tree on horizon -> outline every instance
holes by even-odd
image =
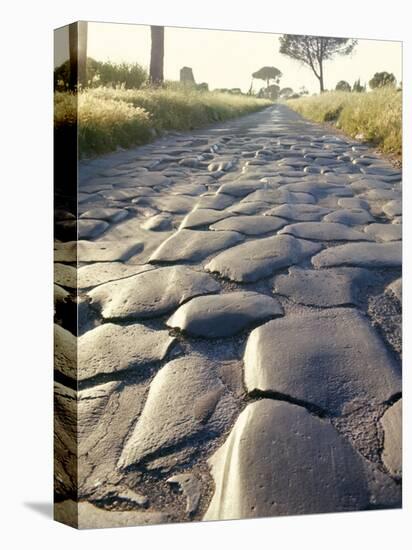
[[[288,56],[306,65],[312,70],[319,82],[320,90],[321,94],[325,90],[324,85],[324,62],[331,59],[336,55],[347,55],[352,52],[357,43],[357,40],[342,38],[320,37],[305,35],[297,35],[285,34],[280,37],[280,53]]]
[[[282,75],[281,71],[275,67],[265,66],[260,69],[252,74],[252,78],[261,80],[266,81],[266,88],[269,88],[270,82],[273,80],[275,84],[278,84]]]
[[[374,89],[387,86],[396,86],[396,79],[394,74],[385,71],[381,72],[376,72],[373,77],[369,82],[370,89]]]

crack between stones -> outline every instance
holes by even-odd
[[[311,414],[316,416],[320,418],[327,418],[331,416],[326,410],[319,406],[310,402],[294,398],[292,396],[278,392],[269,390],[263,390],[255,389],[248,393],[249,401],[254,401],[262,399],[271,399],[290,403],[304,408]]]

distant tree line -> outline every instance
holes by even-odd
[[[371,80],[369,82],[369,86],[372,90],[375,89],[387,87],[396,87],[396,79],[393,73],[389,73],[385,71],[375,73]],[[353,87],[346,81],[342,80],[337,83],[335,88],[337,91],[354,92],[366,92],[366,82],[363,86],[359,79],[354,82]],[[399,88],[401,90],[401,83]]]

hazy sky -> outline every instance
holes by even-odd
[[[265,65],[274,66],[282,71],[281,87],[290,86],[296,91],[303,85],[311,92],[319,92],[318,81],[310,69],[279,53],[279,34],[274,34],[165,27],[165,52],[164,67],[166,79],[179,80],[179,70],[184,66],[192,67],[196,82],[207,82],[210,89],[240,87],[244,92],[249,89],[252,73]],[[401,71],[401,63],[402,47],[400,42],[368,40],[359,40],[358,44],[351,56],[338,56],[325,64],[325,87],[332,90],[339,80],[346,80],[351,84],[359,77],[363,83],[369,81],[375,72],[386,71],[394,73],[398,81],[402,80]],[[88,56],[103,61],[122,62],[137,62],[148,69],[150,59],[150,26],[104,23],[88,23]],[[64,47],[57,48],[55,64],[61,63],[68,55]],[[253,88],[257,89],[266,84],[256,80]]]

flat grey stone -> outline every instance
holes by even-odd
[[[103,374],[111,374],[133,368],[137,368],[149,363],[163,360],[175,339],[169,336],[167,330],[154,330],[138,324],[125,326],[121,326],[110,323],[106,323],[86,333],[79,338],[78,353],[78,380],[85,380]]]
[[[224,219],[210,226],[210,230],[221,231],[223,230],[228,231],[235,231],[247,235],[259,235],[276,231],[285,225],[286,221],[283,219],[270,216],[262,216],[256,215],[244,216],[238,215],[240,216],[231,217]]]
[[[333,222],[340,223],[351,226],[354,225],[361,225],[375,221],[368,211],[363,209],[357,208],[346,209],[342,208],[331,213],[325,216],[323,219],[326,222]]]
[[[211,172],[229,171],[233,166],[233,162],[231,161],[221,161],[219,162],[213,162],[208,165],[208,171]]]
[[[171,194],[193,196],[193,197],[201,195],[207,191],[207,187],[205,185],[192,183],[180,183],[172,186],[170,189]]]
[[[153,195],[153,190],[146,188],[137,188],[125,189],[118,189],[107,191],[101,192],[100,195],[104,198],[110,201],[130,201],[138,197],[147,197]]]
[[[361,193],[366,192],[373,189],[387,189],[389,190],[393,187],[388,183],[380,180],[363,177],[361,179],[353,181],[349,186],[357,193]]]
[[[265,202],[252,202],[250,203],[238,203],[234,205],[227,209],[227,212],[243,215],[256,215],[266,211],[271,208],[271,205]]]
[[[326,270],[305,270],[298,268],[289,268],[289,275],[280,275],[275,278],[274,285],[274,292],[281,295],[286,296],[294,302],[310,306],[324,307],[328,307],[352,304],[357,305],[360,301],[362,289],[369,284],[370,286],[376,280],[369,270],[358,268],[333,268]]]
[[[384,443],[382,455],[382,459],[390,474],[397,478],[402,478],[402,399],[400,399],[386,411],[380,420],[384,433]]]
[[[280,189],[276,190],[270,189],[262,189],[254,192],[245,197],[241,202],[266,202],[272,204],[314,204],[316,201],[312,194],[304,193],[292,193],[292,192]]]
[[[181,489],[187,500],[186,511],[189,515],[194,513],[197,510],[201,496],[201,482],[198,477],[193,474],[188,473],[184,473],[175,475],[167,479],[167,482],[171,484],[178,484]]]
[[[265,399],[248,405],[238,418],[227,440],[209,461],[215,484],[215,491],[203,520],[221,520],[359,510],[365,509],[369,502],[368,489],[362,458],[332,426],[329,421],[309,414],[304,408],[285,402]]]
[[[226,294],[203,296],[194,298],[180,307],[167,322],[168,327],[178,328],[191,335],[209,338],[218,338],[232,336],[252,325],[265,321],[283,314],[283,309],[277,299],[255,292],[231,292]]]
[[[252,331],[247,342],[244,359],[245,367],[245,383],[249,392],[260,391],[287,396],[299,402],[308,403],[332,414],[339,415],[353,408],[372,403],[378,404],[386,401],[401,390],[401,377],[397,366],[378,335],[363,315],[352,309],[338,308],[303,314],[297,314],[274,320]]]
[[[126,443],[117,465],[122,469],[149,460],[160,450],[163,456],[178,446],[182,447],[190,444],[189,438],[206,433],[218,435],[232,418],[236,411],[236,402],[218,376],[218,366],[205,357],[193,355],[177,359],[166,364],[157,374],[151,383],[149,393],[143,411]]]
[[[149,217],[141,226],[143,229],[153,231],[170,231],[172,227],[172,222],[173,218],[170,213],[162,213],[157,215]]]
[[[385,204],[382,208],[383,212],[389,217],[392,218],[396,216],[401,216],[402,214],[402,201],[400,200],[392,200]]]
[[[176,232],[161,244],[150,257],[149,263],[168,262],[184,261],[195,262],[202,260],[214,252],[222,249],[231,247],[245,239],[242,235],[236,232],[230,231],[199,231],[183,229]]]
[[[169,516],[165,513],[153,511],[113,511],[100,508],[88,502],[76,502],[68,500],[55,503],[54,508],[54,516],[56,520],[80,529],[90,529],[120,527],[126,527],[142,525],[164,524],[169,521]]]
[[[220,291],[220,285],[208,274],[197,272],[182,266],[161,268],[143,273],[118,281],[106,283],[97,287],[90,292],[91,305],[99,309],[103,317],[107,319],[122,318],[142,319],[160,316],[169,312],[191,297]]]
[[[369,209],[369,205],[368,201],[358,198],[340,198],[338,201],[338,205],[343,208],[348,209],[360,209],[367,210]]]
[[[402,239],[402,224],[386,224],[374,223],[365,227],[364,231],[375,240],[379,242],[384,242],[397,241]]]
[[[284,204],[266,211],[265,215],[277,216],[296,221],[317,221],[330,212],[330,208],[325,208],[312,204]]]
[[[196,209],[189,213],[182,221],[178,229],[191,229],[203,226],[208,226],[211,224],[221,220],[230,215],[228,212],[221,210],[205,209]]]
[[[54,313],[56,313],[56,307],[66,304],[70,296],[69,292],[68,292],[57,284],[53,285],[54,307]]]
[[[389,291],[398,299],[398,301],[402,303],[402,278],[398,278],[389,285],[385,290],[386,292]]]
[[[285,226],[278,234],[288,234],[299,238],[328,241],[367,241],[372,239],[365,234],[366,233],[354,229],[345,225],[345,224],[322,221],[323,222],[302,222]]]
[[[312,258],[312,264],[316,267],[348,266],[372,268],[393,267],[398,267],[402,265],[402,246],[400,241],[387,243],[349,243],[337,246],[324,250]]]
[[[135,204],[145,204],[163,212],[166,212],[174,214],[185,214],[193,208],[196,198],[183,195],[171,195],[163,194],[159,197],[137,198],[132,201]]]
[[[397,191],[386,189],[372,189],[359,196],[362,198],[373,201],[384,201],[397,200],[401,198],[401,193]]]
[[[77,269],[77,284],[79,289],[91,288],[101,284],[122,279],[123,279],[155,268],[149,265],[129,265],[118,262],[97,262]]]
[[[60,373],[69,378],[76,379],[77,373],[77,342],[76,338],[72,333],[56,324],[54,326],[54,368]]]
[[[95,208],[88,210],[79,216],[82,219],[92,219],[103,220],[109,222],[115,223],[120,221],[126,218],[128,214],[127,210],[116,208]]]
[[[74,241],[63,243],[56,243],[54,246],[54,260],[57,262],[98,262],[121,261],[125,261],[143,249],[143,243],[135,239],[122,239],[122,241],[99,241],[95,242],[85,241]]]
[[[196,204],[196,208],[222,210],[233,204],[234,200],[234,197],[224,194],[218,194],[204,195],[200,197]]]
[[[80,239],[92,239],[97,237],[107,230],[109,226],[108,222],[98,220],[84,219],[79,219],[77,223],[78,237]]]
[[[223,193],[235,197],[244,197],[249,194],[259,189],[264,187],[264,184],[260,182],[234,182],[232,183],[225,183],[220,186],[217,192],[219,194]]]
[[[244,243],[221,253],[211,260],[205,267],[207,271],[219,273],[222,277],[239,282],[253,282],[271,275],[278,270],[296,263],[307,257],[317,253],[322,248],[321,244],[302,241],[288,235],[278,235]]]
[[[77,269],[71,266],[56,262],[54,265],[54,283],[67,288],[73,289],[77,288]]]
[[[381,176],[385,179],[389,178],[390,181],[393,177],[397,177],[401,178],[401,175],[399,171],[393,169],[392,166],[387,163],[383,163],[379,162],[380,163],[373,163],[366,167],[361,168],[362,172],[368,175],[377,175]]]

